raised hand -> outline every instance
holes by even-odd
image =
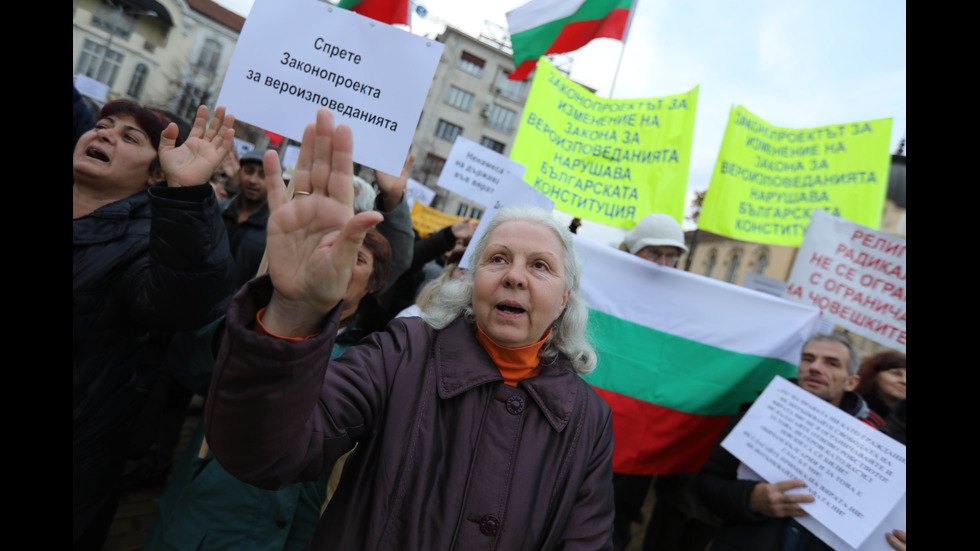
[[[380,171],[375,171],[375,178],[381,194],[384,211],[389,212],[395,209],[401,202],[407,184],[408,174],[414,163],[415,159],[414,153],[406,161],[399,177],[394,176]]]
[[[758,512],[767,517],[780,518],[790,516],[803,516],[808,514],[801,508],[799,503],[808,503],[816,501],[813,495],[798,493],[785,493],[789,490],[807,486],[803,480],[793,479],[772,484],[766,483],[760,483],[755,486],[750,496],[750,503]]]
[[[478,225],[478,222],[474,222],[470,219],[466,218],[453,224],[452,229],[453,236],[457,239],[468,239],[472,238]]]
[[[168,186],[175,187],[196,185],[206,183],[231,150],[233,145],[234,131],[232,127],[234,116],[230,114],[226,116],[224,107],[218,107],[210,124],[206,127],[208,108],[202,105],[198,109],[190,135],[180,147],[175,147],[178,131],[177,125],[171,122],[162,133],[158,151],[161,167],[167,179]]]
[[[351,129],[343,124],[335,129],[332,114],[326,108],[317,112],[317,121],[306,126],[292,181],[296,196],[291,201],[287,197],[276,152],[267,152],[263,160],[269,188],[268,199],[271,212],[268,224],[267,252],[270,274],[275,292],[262,320],[268,330],[282,336],[306,336],[318,330],[323,317],[340,302],[346,292],[356,260],[357,252],[368,230],[383,219],[379,212],[364,212],[355,216],[352,207],[354,196],[353,183],[352,138]]]

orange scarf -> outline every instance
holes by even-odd
[[[498,368],[506,384],[515,388],[521,380],[537,376],[540,372],[540,359],[538,355],[540,350],[551,333],[551,328],[538,342],[519,348],[508,348],[500,345],[492,340],[477,324],[476,339],[482,345]]]

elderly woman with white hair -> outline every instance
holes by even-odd
[[[318,477],[341,454],[358,445],[346,464],[342,479],[315,532],[311,549],[611,549],[613,432],[609,408],[579,375],[595,368],[595,354],[584,338],[586,310],[576,296],[579,270],[569,234],[541,210],[502,210],[478,244],[474,262],[465,280],[448,285],[428,319],[402,318],[328,362],[346,289],[356,265],[356,252],[365,232],[380,219],[376,213],[352,214],[351,133],[344,125],[334,130],[332,116],[323,109],[305,133],[294,184],[299,196],[287,202],[282,189],[269,190],[273,212],[269,225],[270,278],[255,280],[239,293],[228,313],[228,326],[208,402],[208,439],[219,462],[237,477],[267,489]],[[266,172],[277,171],[274,155],[269,155]]]

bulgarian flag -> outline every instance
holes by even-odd
[[[754,401],[775,375],[794,378],[803,342],[816,330],[819,310],[677,269],[664,268],[624,252],[576,237],[576,246],[582,265],[581,295],[589,310],[589,336],[599,356],[598,367],[585,378],[612,407],[615,438],[614,472],[630,474],[696,473],[708,458],[722,428],[743,402]]]
[[[387,24],[408,24],[409,10],[409,0],[342,0],[338,3],[338,7],[349,10]]]
[[[597,38],[624,39],[632,6],[635,0],[534,0],[507,13],[516,70],[508,77],[513,80],[525,80],[534,69],[540,56],[547,54],[565,53],[577,50]]]

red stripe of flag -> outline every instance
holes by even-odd
[[[697,473],[708,459],[714,446],[730,416],[704,416],[686,413],[639,400],[600,388],[593,387],[614,411],[613,420],[615,443],[613,462],[614,472],[627,474]]]

